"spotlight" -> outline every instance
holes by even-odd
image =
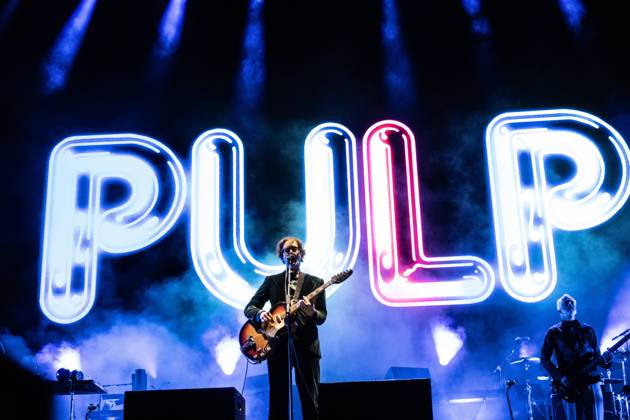
[[[447,366],[450,362],[462,348],[464,343],[465,335],[464,329],[460,327],[455,329],[451,328],[447,323],[435,323],[432,328],[432,335],[436,351],[440,365]]]
[[[84,376],[83,372],[79,370],[73,370],[72,372],[66,368],[60,368],[56,373],[56,377],[59,382],[77,382],[83,380]]]
[[[69,382],[71,374],[69,370],[65,368],[60,368],[56,373],[56,377],[59,382]]]
[[[84,376],[83,372],[79,370],[73,370],[70,375],[70,380],[73,382],[75,382],[83,380]]]

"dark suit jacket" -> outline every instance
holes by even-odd
[[[315,314],[311,319],[298,312],[301,327],[296,334],[294,343],[297,351],[308,351],[316,357],[321,357],[317,326],[325,322],[327,314],[325,292],[321,292],[314,302]],[[256,326],[259,326],[258,315],[267,301],[273,306],[285,300],[285,271],[271,276],[266,277],[264,281],[245,308],[244,313]],[[300,298],[307,295],[312,291],[323,283],[322,279],[305,273],[303,285],[300,294]]]

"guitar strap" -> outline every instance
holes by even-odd
[[[295,292],[293,296],[291,297],[291,301],[296,301],[299,299],[301,291],[304,281],[304,273],[300,271],[298,274],[297,282]]]

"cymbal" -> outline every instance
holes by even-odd
[[[518,365],[527,363],[530,364],[540,364],[540,358],[536,357],[521,357],[509,363],[512,365]]]
[[[604,384],[616,384],[623,383],[623,380],[618,378],[604,378],[603,380]]]

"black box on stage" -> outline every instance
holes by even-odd
[[[245,419],[245,401],[241,394],[234,388],[203,388],[199,389],[163,390],[139,391],[131,391],[125,392],[124,407],[124,420],[149,419],[240,419]]]
[[[320,398],[320,416],[322,420],[345,418],[370,419],[416,419],[429,420],[433,419],[431,389],[430,379],[406,379],[404,380],[387,380],[352,382],[321,383],[319,388]]]
[[[13,360],[5,356],[0,351],[0,418],[7,419],[38,419],[46,420],[52,418],[53,414],[53,394],[51,389],[42,378],[28,370]]]

